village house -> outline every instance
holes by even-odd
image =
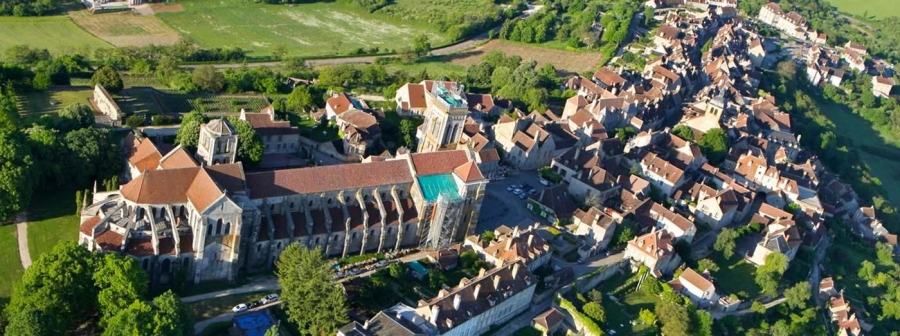
[[[844,49],[842,52],[842,59],[846,61],[849,68],[855,70],[860,73],[865,73],[867,68],[866,66],[865,57],[852,49]]]
[[[672,289],[686,296],[701,308],[708,308],[715,304],[719,298],[714,285],[710,279],[711,278],[707,270],[702,273],[698,273],[689,267],[686,267],[680,276],[668,282]]]
[[[895,84],[894,79],[890,77],[874,76],[872,79],[872,86],[873,84],[872,92],[876,97],[889,98],[891,94],[892,89]]]
[[[521,261],[533,272],[543,266],[548,264],[552,255],[551,246],[542,239],[537,233],[538,223],[521,230],[517,226],[511,229],[505,226],[500,227],[494,231],[495,235],[494,239],[490,241],[484,241],[480,235],[469,236],[463,242],[464,247],[474,250],[480,258],[497,267],[507,264]]]
[[[806,19],[796,12],[792,11],[788,13],[784,13],[781,8],[777,3],[771,2],[761,8],[757,18],[762,22],[774,27],[792,37],[803,40],[816,41],[824,40],[824,36],[809,27]]]
[[[606,214],[596,207],[592,206],[586,212],[580,209],[575,212],[573,216],[573,221],[576,226],[574,234],[581,239],[584,244],[579,248],[578,253],[581,258],[588,258],[594,256],[599,252],[606,250],[612,238],[618,224],[615,219]]]
[[[685,170],[669,160],[649,151],[644,151],[643,155],[638,154],[635,166],[643,177],[659,190],[661,194],[667,197],[671,197],[676,189],[680,187],[686,180],[684,175]]]
[[[596,198],[601,203],[617,194],[621,187],[617,178],[601,167],[617,167],[616,159],[610,156],[599,146],[593,146],[590,150],[584,149],[580,146],[576,146],[559,157],[553,159],[551,163],[551,170],[561,176],[563,185],[567,185],[568,194],[580,199]],[[618,142],[618,139],[608,139],[607,143]]]
[[[540,332],[544,336],[556,335],[566,329],[565,316],[560,311],[553,307],[535,317],[532,322],[532,326]]]
[[[545,188],[535,195],[529,196],[526,204],[526,208],[533,213],[547,222],[552,224],[558,221],[565,222],[569,220],[577,208],[573,202],[572,197],[566,190],[565,186],[561,185],[557,185]]]
[[[332,97],[326,100],[326,119],[330,121],[336,121],[337,117],[344,113],[353,109],[361,110],[368,109],[368,105],[366,105],[364,101],[357,99],[343,92],[337,92],[332,94]]]
[[[758,266],[764,265],[766,256],[774,252],[778,252],[786,256],[789,262],[793,260],[802,242],[799,229],[797,228],[792,220],[780,220],[766,226],[766,233],[762,240],[757,244],[753,253],[748,260]]]
[[[361,323],[353,321],[339,328],[337,332],[337,336],[426,336],[436,334],[435,326],[429,324],[428,321],[416,313],[415,309],[402,303],[398,303],[390,308],[380,311],[373,317]]]
[[[381,148],[381,130],[376,119],[372,114],[360,110],[352,109],[340,115],[337,119],[337,125],[342,137],[343,151],[346,155],[352,155],[357,157],[361,157],[365,155]]]
[[[418,315],[423,317],[437,330],[437,334],[445,336],[467,336],[483,334],[496,325],[501,325],[530,308],[537,281],[535,277],[522,262],[514,262],[489,270],[482,269],[474,279],[463,279],[460,284],[448,290],[441,288],[437,297],[427,300],[420,300],[415,309]]]
[[[872,326],[859,319],[857,314],[851,306],[849,300],[846,300],[843,289],[828,300],[828,307],[831,314],[831,321],[835,323],[837,328],[836,335],[841,336],[859,336],[863,335],[863,331],[870,331]]]
[[[674,249],[674,239],[671,234],[664,230],[658,230],[654,228],[651,232],[635,238],[628,242],[625,252],[624,258],[632,261],[632,267],[643,265],[648,267],[654,277],[659,278],[670,273],[681,264],[681,259]]]
[[[695,224],[690,220],[655,202],[650,201],[644,203],[632,211],[634,218],[643,230],[650,228],[664,230],[677,241],[683,240],[688,243],[692,242],[693,238],[697,231]]]

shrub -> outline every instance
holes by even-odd
[[[133,116],[129,116],[126,120],[126,125],[133,128],[136,128],[144,125],[145,121],[145,117],[137,115],[131,115]]]
[[[599,303],[595,302],[589,302],[582,307],[586,315],[590,317],[596,321],[600,321],[602,323],[606,322],[605,312],[603,308]]]
[[[559,306],[570,313],[576,321],[583,325],[586,330],[588,334],[600,336],[605,335],[603,331],[596,322],[584,314],[577,310],[575,306],[569,301],[564,298],[559,297]]]

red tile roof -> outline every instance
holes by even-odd
[[[123,236],[111,230],[107,230],[102,233],[96,236],[94,242],[104,251],[120,251],[123,241]]]
[[[195,160],[191,156],[184,148],[179,146],[179,147],[166,155],[159,161],[159,165],[164,169],[173,169],[182,168],[197,167],[199,166]]]
[[[158,247],[160,255],[175,255],[176,253],[174,239],[173,237],[163,237],[159,239],[159,243]]]
[[[152,237],[137,237],[129,239],[126,249],[126,253],[130,255],[137,256],[149,256],[154,254],[154,250],[152,244]]]
[[[293,212],[291,214],[292,220],[294,224],[294,230],[293,234],[295,238],[299,237],[308,236],[309,234],[307,230],[306,224],[306,217],[304,212]]]
[[[362,210],[359,206],[355,205],[351,205],[347,207],[350,218],[350,226],[351,230],[358,229],[362,227],[364,223],[363,221]],[[342,221],[339,228],[335,226],[338,224],[334,220],[332,224],[333,231],[343,231],[345,228]]]
[[[276,215],[272,215],[272,219],[275,231],[274,234],[276,240],[281,239],[288,239],[288,231],[287,218],[283,215],[278,214]]]
[[[192,244],[193,244],[193,235],[191,234],[180,235],[179,240],[180,252],[183,253],[192,253],[194,252]]]
[[[93,231],[93,227],[101,221],[101,218],[98,216],[94,216],[90,218],[89,218],[82,223],[81,222],[80,228],[80,232],[85,234],[88,235],[92,235]]]
[[[411,155],[413,164],[415,168],[417,175],[427,175],[451,173],[457,167],[469,161],[464,151],[460,150],[455,150],[451,151],[444,151],[428,153],[416,153]]]
[[[331,107],[335,114],[339,115],[347,111],[353,107],[349,97],[345,93],[341,92],[336,94],[335,96],[327,100],[327,105]]]
[[[406,162],[402,160],[388,161],[291,169],[246,174],[247,185],[250,189],[250,198],[256,199],[297,194],[305,194],[348,189],[407,183],[412,183],[412,176]]]
[[[376,204],[372,203],[365,203],[365,207],[368,218],[367,224],[371,227],[377,227],[381,225],[382,216]]]
[[[470,182],[477,181],[485,179],[483,175],[480,171],[475,163],[470,161],[465,163],[454,169],[454,173],[458,176],[465,182]]]

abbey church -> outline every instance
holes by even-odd
[[[233,126],[221,118],[202,125],[196,153],[180,146],[167,150],[140,135],[129,135],[125,140],[127,182],[114,191],[94,193],[93,202],[82,209],[79,242],[94,251],[123,253],[136,259],[149,274],[154,285],[170,284],[179,273],[194,283],[214,280],[231,281],[240,273],[272,267],[279,254],[287,245],[295,242],[311,248],[320,248],[327,257],[343,257],[365,253],[391,251],[409,247],[440,248],[473,234],[487,183],[469,149],[400,155],[388,158],[376,157],[365,163],[287,169],[246,173],[241,163],[235,161],[239,138]]]

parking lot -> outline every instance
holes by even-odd
[[[477,231],[479,234],[485,230],[493,230],[502,225],[510,227],[518,226],[522,229],[540,220],[525,207],[527,198],[523,199],[506,190],[508,186],[526,183],[535,188],[537,196],[545,186],[540,184],[537,171],[513,171],[510,177],[497,181],[493,181],[488,184],[487,192],[482,205]]]

